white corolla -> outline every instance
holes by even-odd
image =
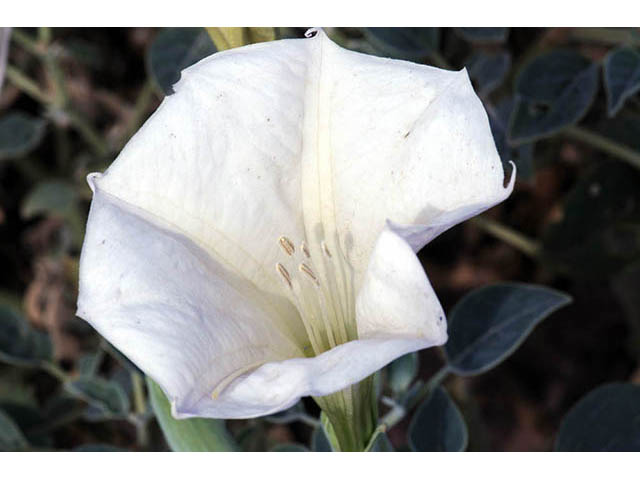
[[[310,30],[305,38],[263,43],[217,53],[184,70],[173,95],[168,96],[104,174],[91,174],[88,179],[94,194],[81,256],[78,313],[160,385],[171,401],[176,417],[249,418],[286,409],[304,396],[324,396],[353,385],[405,353],[445,343],[447,337],[445,315],[415,253],[441,232],[505,199],[513,188],[514,174],[507,187],[486,114],[465,73],[350,52],[336,45],[320,30]]]

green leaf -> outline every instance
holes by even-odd
[[[147,384],[152,406],[169,447],[174,451],[195,452],[218,451],[234,451],[237,449],[227,431],[223,420],[199,418],[194,418],[178,420],[172,416],[170,403],[158,385],[147,377]]]
[[[559,50],[538,57],[524,67],[517,78],[515,87],[516,95],[516,103],[511,118],[508,137],[512,144],[517,145],[551,135],[568,126],[576,123],[584,116],[593,102],[598,89],[598,65],[572,51]]]
[[[311,449],[316,452],[331,452],[333,451],[332,447],[324,428],[321,426],[317,426],[314,430],[312,434],[311,445]]]
[[[34,366],[42,364],[42,362],[50,360],[52,356],[52,346],[48,335],[42,332],[35,330],[19,315],[11,309],[5,306],[0,306],[0,361],[9,363],[20,366]]]
[[[511,67],[511,55],[507,52],[499,51],[494,53],[476,52],[466,60],[465,65],[471,78],[477,86],[477,91],[480,96],[485,97],[501,85]]]
[[[0,410],[0,451],[8,451],[23,450],[29,447],[28,442],[18,426],[3,410]]]
[[[310,452],[304,445],[298,444],[290,443],[288,444],[282,444],[276,446],[269,451],[273,452]]]
[[[461,451],[465,450],[468,438],[467,427],[459,410],[447,393],[442,387],[437,387],[420,406],[412,419],[409,428],[409,446],[414,451]]]
[[[382,431],[378,431],[374,433],[374,437],[372,438],[368,447],[366,451],[375,452],[393,452],[394,450],[393,446],[390,441],[386,433]]]
[[[537,285],[508,283],[484,287],[473,291],[464,297],[454,308],[449,317],[448,329],[449,337],[445,347],[449,368],[456,374],[465,376],[479,374],[492,368],[511,355],[526,338],[536,325],[553,312],[571,301],[570,297],[563,293]]]
[[[603,69],[604,83],[607,95],[607,107],[609,116],[615,116],[624,104],[626,100],[636,94],[640,89],[640,53],[633,49],[628,47],[621,47],[610,52],[605,58],[603,64]]]
[[[98,377],[81,377],[75,380],[65,383],[65,389],[71,394],[85,401],[108,414],[116,416],[124,416],[128,414],[130,410],[130,404],[128,396],[120,385],[114,382]]]
[[[489,44],[504,43],[506,40],[510,29],[506,27],[459,27],[455,29],[458,34],[467,41],[471,43],[484,44]]]
[[[592,170],[581,176],[577,184],[566,197],[562,220],[550,226],[543,236],[543,256],[546,261],[582,278],[600,278],[617,272],[632,262],[640,259],[640,171],[621,162],[607,162],[596,165]]]
[[[169,95],[173,93],[173,86],[180,78],[181,71],[217,51],[207,31],[203,28],[166,28],[158,33],[149,50],[147,57],[147,63],[149,74],[157,86],[164,94]]]
[[[62,180],[52,180],[39,183],[28,193],[22,205],[21,212],[21,216],[25,219],[30,219],[41,214],[52,214],[63,218],[67,218],[75,214],[77,210],[78,193],[74,185]]]
[[[518,178],[524,180],[530,180],[533,176],[535,172],[533,160],[534,144],[530,143],[515,147],[511,146],[507,140],[507,131],[510,115],[513,110],[514,102],[513,98],[507,97],[500,101],[495,107],[489,104],[486,105],[490,125],[496,146],[502,161],[503,168],[510,169],[509,162],[513,161],[516,166]]]
[[[378,53],[396,58],[410,60],[423,60],[439,47],[439,28],[400,28],[365,28],[364,33],[369,42]]]
[[[407,390],[417,375],[419,366],[419,358],[417,352],[413,352],[399,358],[394,361],[387,367],[388,381],[390,387],[396,396]]]
[[[44,120],[22,112],[12,112],[0,118],[0,161],[11,158],[19,158],[33,151],[40,143],[44,136],[46,123]]]
[[[631,384],[615,383],[601,386],[590,392],[577,403],[564,418],[557,436],[555,447],[555,451],[640,451],[640,386]]]

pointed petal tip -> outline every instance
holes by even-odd
[[[511,160],[510,159],[509,164],[511,164],[512,168],[511,176],[507,186],[505,188],[506,195],[505,198],[509,196],[513,190],[515,184],[517,169],[516,164]]]
[[[312,38],[318,35],[319,34],[324,34],[324,32],[322,28],[316,27],[312,27],[307,30],[304,35],[305,38]]]
[[[86,176],[86,180],[93,194],[94,193],[95,193],[96,182],[103,176],[103,174],[99,172],[92,172],[94,173],[90,173]]]

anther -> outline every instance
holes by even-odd
[[[310,253],[307,247],[306,242],[302,241],[301,246],[302,247],[300,247],[304,254],[307,258],[310,258]]]
[[[276,264],[276,269],[277,271],[282,277],[288,285],[291,289],[292,288],[292,284],[290,275],[289,273],[283,265],[279,263]]]
[[[318,281],[317,277],[310,267],[303,263],[302,262],[299,266],[299,268],[300,272],[304,273],[313,280],[316,285],[319,285],[319,281]]]
[[[292,256],[295,252],[295,248],[293,243],[287,237],[283,236],[282,235],[279,239],[279,243],[280,245],[287,255]]]
[[[321,243],[321,247],[324,253],[330,258],[332,258],[331,252],[329,250],[325,242],[326,241],[322,241]]]

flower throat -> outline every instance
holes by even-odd
[[[353,270],[344,255],[336,237],[330,248],[323,239],[310,250],[308,245],[303,240],[298,249],[288,237],[281,236],[278,241],[280,247],[285,254],[282,262],[276,263],[275,268],[291,298],[298,310],[310,343],[302,348],[306,357],[313,357],[346,342],[357,339],[357,328],[355,318],[355,307],[353,283]]]

